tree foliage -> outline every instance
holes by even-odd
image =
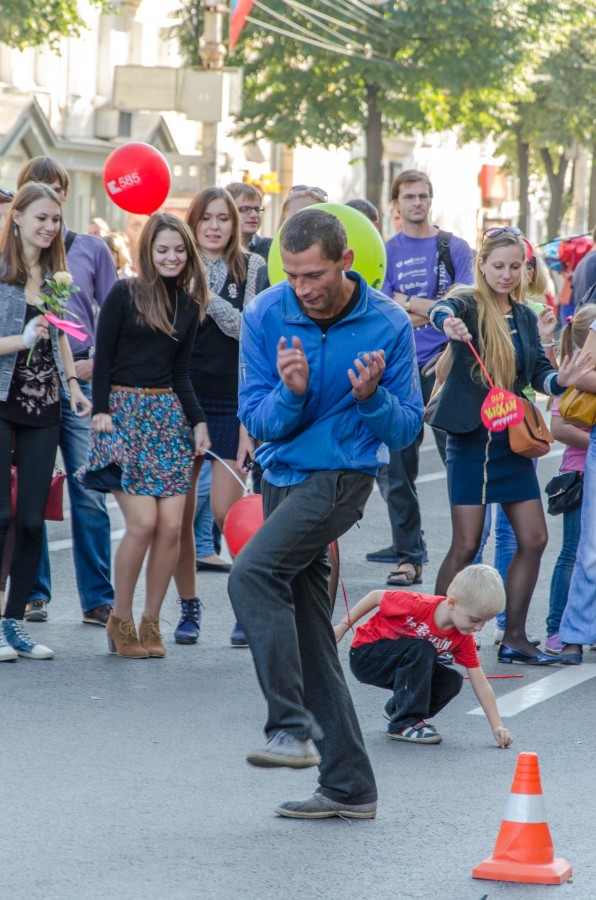
[[[79,13],[76,0],[26,0],[3,0],[0,18],[0,42],[10,47],[21,50],[31,47],[46,46],[57,51],[62,37],[78,36],[87,25]],[[109,4],[103,0],[94,0],[98,5],[108,8]]]

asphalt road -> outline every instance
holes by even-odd
[[[233,621],[223,574],[202,575],[198,591],[205,604],[203,633],[198,647],[177,647],[171,635],[178,616],[173,588],[167,596],[163,619],[169,654],[165,660],[126,661],[107,654],[104,629],[82,625],[69,548],[52,550],[54,594],[49,621],[29,629],[57,652],[50,663],[24,660],[0,666],[2,689],[0,746],[3,822],[0,856],[0,898],[11,900],[297,900],[304,898],[404,900],[480,900],[564,898],[591,900],[596,897],[595,806],[591,801],[595,783],[596,682],[591,680],[540,701],[506,720],[515,738],[510,750],[498,750],[484,717],[467,714],[477,706],[469,684],[435,721],[444,737],[442,745],[416,747],[388,741],[382,714],[386,693],[357,683],[347,668],[348,640],[339,647],[379,785],[379,813],[374,822],[280,820],[272,810],[281,801],[309,796],[316,784],[316,771],[257,770],[244,763],[245,752],[261,744],[265,710],[248,650],[233,650],[227,642]],[[511,785],[519,751],[538,752],[548,818],[556,853],[574,866],[574,881],[559,888],[472,880],[471,869],[492,852]],[[390,543],[384,501],[374,492],[362,523],[341,541],[342,572],[350,604],[383,582],[390,566],[365,563],[364,553]],[[438,456],[430,444],[422,455],[420,492],[430,559],[421,588],[432,594],[436,572],[449,543],[450,527],[446,486]],[[520,674],[523,678],[492,681],[498,697],[529,686],[545,688],[561,666],[545,670],[497,665],[490,624],[482,634],[481,661],[488,675]],[[549,517],[550,540],[530,615],[531,630],[543,636],[550,575],[561,541],[561,521]],[[552,456],[538,465],[542,484],[557,470],[561,457]],[[69,540],[69,522],[51,524],[50,541]],[[588,654],[582,670],[596,669],[596,653]],[[113,529],[122,527],[117,510],[113,510]],[[341,590],[335,616],[342,616]]]

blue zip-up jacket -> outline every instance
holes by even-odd
[[[264,443],[256,452],[256,458],[265,470],[265,479],[279,487],[301,483],[313,470],[353,470],[374,475],[378,468],[376,452],[381,442],[393,449],[400,449],[412,443],[422,427],[423,411],[411,324],[408,316],[397,304],[378,291],[370,288],[357,272],[350,272],[348,276],[360,282],[360,299],[348,316],[330,327],[326,334],[302,312],[294,292],[286,281],[260,294],[244,311],[240,342],[239,417],[251,435]],[[282,383],[277,370],[277,343],[283,335],[289,347],[293,336],[300,338],[309,364],[308,390],[302,395],[295,394]],[[386,370],[374,395],[364,403],[355,401],[347,372],[359,354],[381,349],[385,351]]]

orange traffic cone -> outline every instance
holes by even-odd
[[[573,870],[567,860],[554,858],[554,849],[547,822],[539,772],[538,757],[536,753],[522,752],[519,756],[510,796],[492,856],[475,867],[472,873],[474,878],[526,883],[559,884],[571,879]]]

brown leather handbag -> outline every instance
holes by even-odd
[[[524,410],[524,420],[518,424],[508,426],[509,442],[512,451],[527,458],[538,458],[547,454],[550,449],[550,444],[554,442],[554,438],[546,425],[539,409],[526,398],[522,397],[517,399],[522,403]]]

